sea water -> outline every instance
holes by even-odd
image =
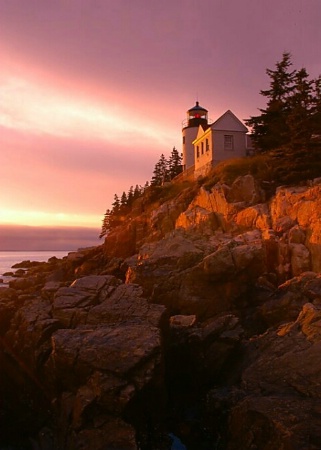
[[[3,281],[3,283],[0,283],[0,287],[2,286],[6,286],[10,279],[13,278],[7,276],[3,276],[4,273],[9,272],[15,272],[16,269],[12,269],[12,266],[17,263],[24,261],[32,261],[47,262],[49,258],[54,256],[60,259],[67,255],[70,252],[66,250],[67,251],[0,251],[0,277]]]

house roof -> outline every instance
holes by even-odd
[[[229,110],[226,111],[226,112],[215,121],[212,123],[210,127],[214,130],[235,131],[249,132],[246,126]]]
[[[199,125],[198,132],[193,144],[196,144],[199,140],[203,139],[205,135],[210,134],[211,130],[215,131],[219,131],[236,132],[248,133],[248,128],[229,110],[228,110],[214,122],[210,125],[206,127]]]

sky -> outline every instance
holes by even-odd
[[[174,146],[181,151],[181,125],[187,110],[198,100],[209,112],[209,117],[214,120],[230,108],[241,120],[257,114],[258,107],[265,107],[259,91],[268,87],[267,67],[272,69],[285,51],[292,53],[293,68],[305,67],[312,78],[321,74],[320,44],[321,40],[321,0],[157,0],[0,0],[0,225],[100,228],[104,212],[110,207],[115,193],[128,192],[131,185],[143,185],[151,179],[155,164],[163,152],[167,157]]]

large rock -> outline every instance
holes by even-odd
[[[223,246],[216,251],[212,254],[207,256],[203,261],[203,267],[205,274],[209,275],[212,281],[218,281],[225,280],[229,279],[235,275],[236,269],[232,255],[231,249],[227,246]]]
[[[129,424],[118,418],[116,419],[112,417],[102,417],[100,420],[99,426],[93,429],[86,429],[67,437],[67,448],[84,449],[107,450],[137,450],[135,429]]]
[[[276,194],[271,203],[271,216],[274,229],[278,227],[281,220],[287,219],[291,223],[289,227],[298,225],[302,231],[306,233],[306,242],[303,242],[310,251],[311,259],[311,270],[316,271],[321,271],[321,232],[319,214],[321,207],[321,188],[320,184],[314,184],[311,186],[306,186],[286,188],[278,188]]]
[[[297,276],[302,273],[310,270],[311,266],[310,259],[310,253],[306,246],[300,243],[290,243],[291,260],[291,264],[292,276]]]
[[[321,396],[319,385],[321,381],[321,363],[318,356],[321,346],[321,330],[319,326],[321,315],[320,309],[308,303],[303,308],[301,313],[295,322],[283,326],[276,331],[271,331],[254,341],[257,347],[257,359],[242,373],[243,385],[250,390],[257,390],[265,394],[280,394],[285,392],[295,395],[300,394],[304,396],[317,398]]]
[[[231,203],[244,202],[248,204],[254,204],[259,203],[263,200],[264,202],[264,193],[260,187],[258,182],[252,175],[248,174],[249,175],[240,176],[236,178],[231,187],[228,193],[228,199]]]
[[[88,377],[95,371],[101,372],[107,375],[112,373],[112,378],[123,380],[127,378],[127,384],[132,382],[137,390],[150,381],[154,374],[155,368],[160,362],[160,332],[158,328],[141,324],[127,323],[115,326],[102,326],[94,328],[84,328],[73,330],[61,329],[56,331],[52,336],[53,348],[49,365],[55,367],[57,377],[69,388],[86,383]],[[112,384],[111,389],[116,388]],[[105,391],[102,395],[108,395]]]
[[[55,398],[55,415],[57,427],[51,430],[55,437],[50,445],[59,448],[109,448],[136,449],[134,428],[120,418],[130,402],[135,402],[140,393],[149,386],[154,386],[154,392],[162,391],[162,343],[160,325],[166,312],[164,306],[151,304],[143,297],[143,289],[138,285],[124,284],[112,275],[94,275],[76,279],[69,287],[61,286],[61,282],[47,282],[42,288],[39,296],[29,296],[19,303],[20,298],[14,289],[7,289],[4,301],[6,305],[6,325],[1,343],[15,363],[35,385],[47,391],[47,395]],[[50,442],[50,435],[44,431],[38,438],[39,442],[45,434]],[[155,402],[160,401],[155,393]]]
[[[266,230],[271,228],[271,221],[269,211],[267,204],[258,204],[253,206],[246,208],[239,212],[236,216],[235,221],[238,226],[243,229],[254,229],[256,228],[262,230]]]
[[[284,395],[279,397],[271,396],[258,396],[254,394],[240,402],[233,408],[229,421],[228,439],[227,450],[234,450],[262,449],[275,450],[285,449],[292,450],[318,450],[321,437],[319,420],[312,419],[320,416],[320,408],[313,399],[304,399],[299,396],[292,396]]]
[[[0,335],[3,335],[7,331],[10,326],[10,322],[15,313],[17,308],[18,300],[17,294],[15,290],[10,288],[5,288],[0,290]]]
[[[36,370],[36,368],[41,367],[48,357],[51,351],[51,345],[50,338],[53,332],[59,328],[59,322],[51,314],[51,305],[49,301],[46,301],[39,297],[37,297],[29,300],[26,300],[22,306],[16,310],[10,324],[10,327],[5,336],[5,340],[17,357],[32,370]]]
[[[116,287],[122,282],[109,274],[104,276],[91,276],[78,279],[68,287],[62,287],[56,292],[53,303],[53,317],[59,321],[63,327],[75,327],[86,322],[88,311],[100,302],[99,296],[102,292],[104,296],[112,293]]]
[[[175,232],[174,234],[170,234],[160,241],[148,244],[141,247],[139,254],[135,257],[127,260],[128,268],[126,279],[126,283],[137,283],[142,286],[146,295],[151,295],[155,287],[174,274],[182,271],[189,267],[193,266],[201,260],[204,254],[202,247],[188,237],[179,232]]]
[[[296,321],[285,325],[277,330],[270,330],[263,335],[252,339],[247,349],[249,358],[248,365],[242,375],[243,400],[239,401],[232,409],[229,423],[230,428],[228,449],[269,448],[277,450],[281,448],[298,449],[318,449],[321,437],[320,426],[320,410],[319,406],[321,375],[321,364],[319,356],[321,345],[321,311],[319,306],[306,303]]]
[[[264,257],[262,248],[255,245],[247,245],[249,244],[237,245],[237,241],[231,241],[231,242],[223,246],[211,254],[205,257],[202,263],[204,271],[210,277],[211,281],[221,281],[228,280],[236,274],[248,269],[250,275],[254,276],[258,273],[257,270],[262,272],[262,269],[264,265]],[[251,267],[252,269],[252,275],[251,272]]]
[[[130,256],[136,253],[137,248],[136,241],[136,234],[137,220],[132,222],[126,223],[122,226],[120,226],[114,229],[107,235],[105,239],[104,246],[105,252],[108,257],[120,257],[125,258]]]
[[[279,325],[286,322],[290,322],[296,319],[301,309],[306,302],[313,302],[318,304],[319,298],[321,298],[321,276],[313,272],[305,272],[296,277],[291,279],[279,286],[276,292],[271,295],[269,299],[258,308],[259,317],[263,318],[267,326]]]
[[[195,316],[172,316],[170,323],[169,335],[167,338],[167,344],[166,359],[168,375],[171,381],[170,389],[175,389],[179,390],[186,384],[190,390],[201,390],[204,385],[209,385],[214,383],[222,373],[223,368],[227,366],[235,350],[239,345],[244,332],[239,319],[235,316],[231,314],[222,314],[204,323],[197,322]]]
[[[200,228],[199,227],[207,232],[212,232],[217,229],[227,230],[234,229],[235,225],[232,219],[239,210],[244,206],[242,205],[229,203],[226,197],[230,187],[217,184],[209,191],[201,187],[198,193],[185,211],[180,214],[176,221],[176,228],[181,227],[185,229],[196,228]]]
[[[45,263],[32,268],[0,295],[1,370],[6,373],[6,380],[26,378],[37,392],[49,398],[46,405],[55,419],[39,434],[36,447],[80,450],[84,448],[132,450],[144,440],[146,448],[166,448],[150,441],[161,429],[166,431],[160,406],[174,406],[177,423],[185,416],[183,429],[209,430],[209,420],[200,417],[195,406],[208,388],[218,385],[212,399],[217,405],[211,430],[217,434],[210,447],[223,446],[227,449],[317,449],[320,441],[319,406],[321,368],[319,362],[321,312],[321,231],[319,218],[321,186],[313,182],[310,186],[279,188],[271,202],[265,203],[258,185],[251,176],[238,178],[231,187],[217,184],[208,191],[197,185],[182,192],[177,198],[163,203],[157,195],[182,190],[177,185],[151,192],[155,196],[154,211],[141,200],[137,217],[127,218],[122,225],[108,234],[104,247],[72,253],[62,262]],[[186,437],[186,446],[195,446]],[[206,440],[196,443],[200,449]],[[193,422],[190,411],[197,415]]]
[[[120,324],[129,321],[145,322],[154,326],[159,326],[165,311],[164,306],[150,303],[143,297],[143,290],[141,286],[134,284],[121,284],[109,295],[104,294],[100,296],[100,303],[89,310],[86,323],[91,325],[112,324]]]

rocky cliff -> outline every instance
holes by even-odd
[[[209,449],[246,450],[251,449],[288,450],[319,449],[321,440],[321,412],[319,403],[321,375],[320,351],[321,341],[321,234],[319,217],[321,210],[321,179],[300,187],[279,187],[273,197],[267,200],[265,193],[251,175],[237,178],[231,186],[218,184],[207,190],[197,184],[180,185],[176,196],[149,208],[141,201],[137,203],[135,213],[109,234],[102,246],[69,254],[64,260],[51,259],[46,263],[29,268],[0,292],[1,372],[1,443],[15,448],[76,450],[91,448],[97,450],[157,450],[174,448],[178,439],[190,450]]]

